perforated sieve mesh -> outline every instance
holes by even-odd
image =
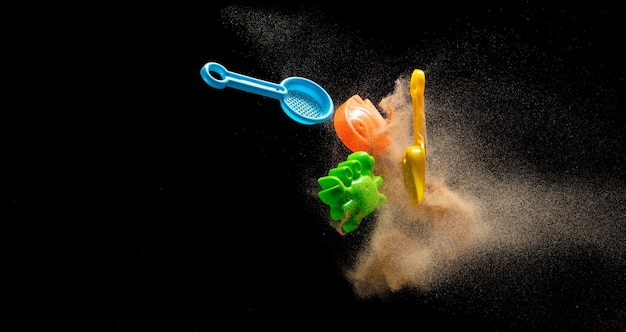
[[[323,112],[320,106],[313,98],[306,94],[298,91],[289,91],[283,100],[286,105],[294,112],[304,117],[311,119],[315,119],[319,118],[323,116]]]

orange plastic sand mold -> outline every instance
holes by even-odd
[[[353,152],[360,151],[365,151],[375,156],[382,150],[386,148],[391,142],[391,138],[384,130],[388,123],[369,99],[363,99],[358,95],[354,95],[341,105],[336,111],[334,117],[334,125],[336,133],[344,144]]]

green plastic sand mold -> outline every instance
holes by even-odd
[[[330,170],[328,176],[320,177],[318,183],[322,189],[318,193],[319,198],[326,204],[330,206],[330,214],[332,223],[340,234],[344,235],[358,228],[363,218],[369,215],[377,208],[386,203],[387,197],[378,191],[383,182],[382,177],[373,175],[375,160],[373,156],[363,151],[357,151],[349,155],[346,161],[339,163],[337,167]]]

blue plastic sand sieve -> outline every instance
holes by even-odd
[[[310,125],[320,123],[326,121],[331,117],[334,110],[334,106],[332,100],[326,91],[316,83],[308,79],[300,77],[292,77],[285,79],[279,84],[272,83],[251,77],[228,71],[223,65],[215,62],[209,62],[203,66],[200,72],[202,77],[207,84],[216,89],[222,89],[226,87],[230,87],[263,96],[280,100],[281,105],[285,113],[294,120],[300,123]]]

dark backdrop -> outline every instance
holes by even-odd
[[[8,213],[3,219],[3,274],[11,280],[3,284],[2,307],[24,331],[37,324],[63,331],[198,331],[267,328],[341,328],[383,330],[409,330],[451,328],[459,330],[574,330],[592,328],[614,332],[626,328],[624,296],[625,264],[604,266],[592,257],[572,255],[557,268],[561,275],[584,274],[582,278],[556,280],[547,305],[535,305],[534,298],[477,299],[451,289],[438,292],[400,291],[382,299],[362,299],[354,294],[341,266],[365,235],[339,236],[317,212],[321,204],[310,197],[311,182],[329,169],[319,158],[326,155],[325,134],[315,126],[302,126],[286,118],[275,101],[232,90],[213,90],[200,79],[199,70],[207,61],[218,61],[235,71],[277,82],[299,72],[292,61],[279,68],[283,57],[272,55],[249,39],[256,36],[243,25],[227,21],[221,10],[233,6],[297,16],[313,7],[318,24],[326,22],[329,29],[340,29],[360,52],[333,55],[331,46],[317,69],[301,69],[329,89],[337,105],[354,93],[366,93],[375,102],[390,92],[397,77],[425,64],[440,91],[451,81],[437,80],[436,56],[424,64],[406,57],[406,49],[422,49],[426,58],[441,49],[481,54],[472,31],[492,31],[515,41],[511,47],[523,54],[518,63],[506,64],[489,49],[485,58],[469,64],[489,73],[508,69],[560,92],[561,82],[572,82],[575,90],[598,100],[592,119],[601,121],[589,129],[599,152],[561,161],[581,146],[565,143],[537,149],[526,158],[545,174],[594,166],[599,173],[623,180],[624,98],[624,24],[617,7],[584,0],[557,7],[531,2],[495,5],[430,3],[361,3],[353,6],[288,2],[269,4],[237,1],[196,4],[154,3],[143,7],[100,4],[83,8],[50,6],[37,11],[32,35],[11,38],[33,46],[24,55],[26,64],[17,87],[27,90],[11,108],[16,121],[7,121]],[[616,297],[596,298],[588,285],[614,288]],[[588,309],[579,311],[560,310],[573,300]],[[303,50],[293,50],[296,55],[312,61]],[[532,145],[520,140],[520,151]],[[460,63],[454,73],[463,76]],[[444,53],[437,61],[448,61]]]

